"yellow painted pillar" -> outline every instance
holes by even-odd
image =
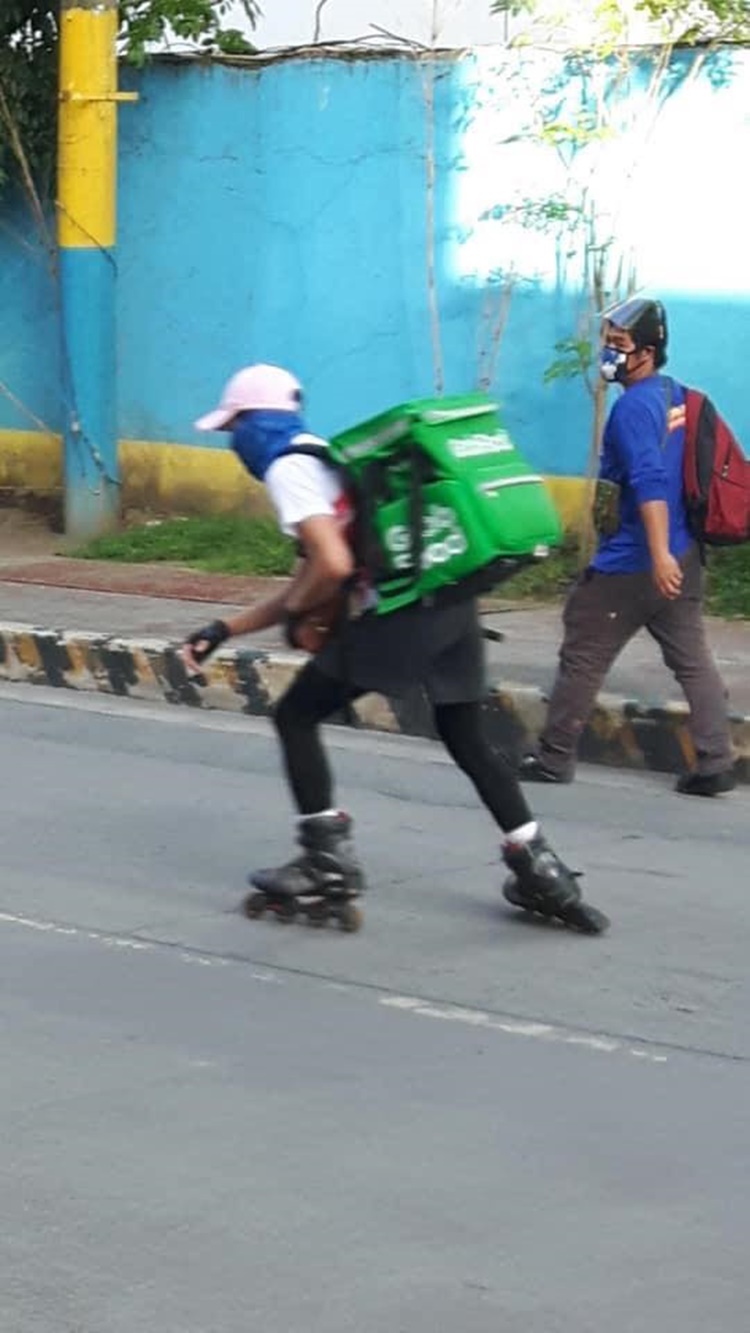
[[[115,339],[117,101],[134,100],[136,95],[117,92],[117,0],[61,0],[58,147],[58,234],[62,319],[62,367],[64,394],[64,459],[66,532],[79,540],[116,527],[120,513],[116,402]]]

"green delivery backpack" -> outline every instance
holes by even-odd
[[[482,393],[465,396],[417,400],[404,404],[335,436],[330,442],[329,460],[340,471],[357,511],[355,542],[357,555],[378,589],[378,614],[387,614],[420,599],[459,600],[487,591],[530,561],[543,557],[561,540],[560,521],[542,478],[531,471],[500,424],[497,405]]]

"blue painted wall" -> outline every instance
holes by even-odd
[[[61,416],[61,363],[59,351],[57,288],[54,257],[40,240],[34,223],[22,200],[6,201],[0,213],[0,427],[32,431],[44,426],[53,430],[59,430]],[[12,394],[20,405],[16,406],[7,394]]]
[[[211,406],[229,372],[253,359],[279,360],[293,368],[307,384],[310,425],[329,433],[405,398],[432,393],[433,373],[426,277],[425,67],[394,58],[292,60],[259,68],[163,63],[122,81],[141,92],[140,104],[121,111],[118,262],[118,425],[120,437],[207,443],[192,431],[193,418]],[[517,90],[496,54],[477,53],[438,65],[435,87],[436,245],[446,392],[461,392],[477,383],[485,304],[494,272],[515,262],[525,279],[513,299],[494,384],[510,429],[538,467],[561,474],[583,471],[589,440],[590,406],[581,382],[543,384],[556,341],[570,334],[576,309],[571,276],[560,282],[558,249],[552,236],[533,239],[486,217],[488,205],[507,202],[530,174],[540,195],[558,189],[560,167],[553,155],[504,143],[519,121]],[[750,442],[750,399],[746,392],[746,350],[750,342],[750,249],[745,240],[744,165],[750,158],[750,58],[741,51],[721,79],[701,79],[676,94],[646,146],[628,198],[627,223],[641,281],[665,297],[671,315],[672,372],[712,391],[744,439]],[[45,259],[21,213],[6,212],[0,231],[0,380],[53,428],[60,423],[60,363],[54,294]],[[32,424],[0,393],[0,427],[24,428]],[[611,156],[614,185],[621,169]],[[596,177],[612,191],[601,166]]]
[[[325,431],[430,385],[424,267],[423,114],[419,81],[408,62],[373,63],[289,62],[257,72],[213,66],[202,70],[163,66],[145,79],[141,106],[123,122],[120,228],[121,432],[139,438],[186,439],[194,416],[213,401],[229,372],[253,359],[277,360],[294,368],[308,385],[311,414]]]

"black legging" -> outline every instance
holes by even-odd
[[[300,814],[305,815],[333,808],[333,785],[331,772],[318,728],[322,722],[354,701],[363,691],[327,676],[309,661],[276,706],[274,720],[281,744],[287,778]],[[437,733],[456,764],[472,782],[481,800],[504,832],[515,829],[533,819],[511,764],[505,756],[490,749],[482,729],[479,703],[435,704],[433,714]]]

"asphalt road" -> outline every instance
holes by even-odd
[[[750,954],[750,792],[706,804],[673,796],[666,780],[589,770],[572,789],[530,789],[551,839],[585,870],[588,895],[614,919],[611,935],[596,940],[528,922],[501,903],[495,833],[463,780],[428,743],[333,733],[341,801],[354,815],[373,887],[361,936],[246,921],[235,912],[246,869],[288,852],[290,811],[280,783],[274,739],[263,723],[0,686],[3,745],[0,946],[3,1129],[1,1143],[0,1330],[5,1333],[492,1333],[733,1333],[745,1327],[750,1239],[748,961]]]

